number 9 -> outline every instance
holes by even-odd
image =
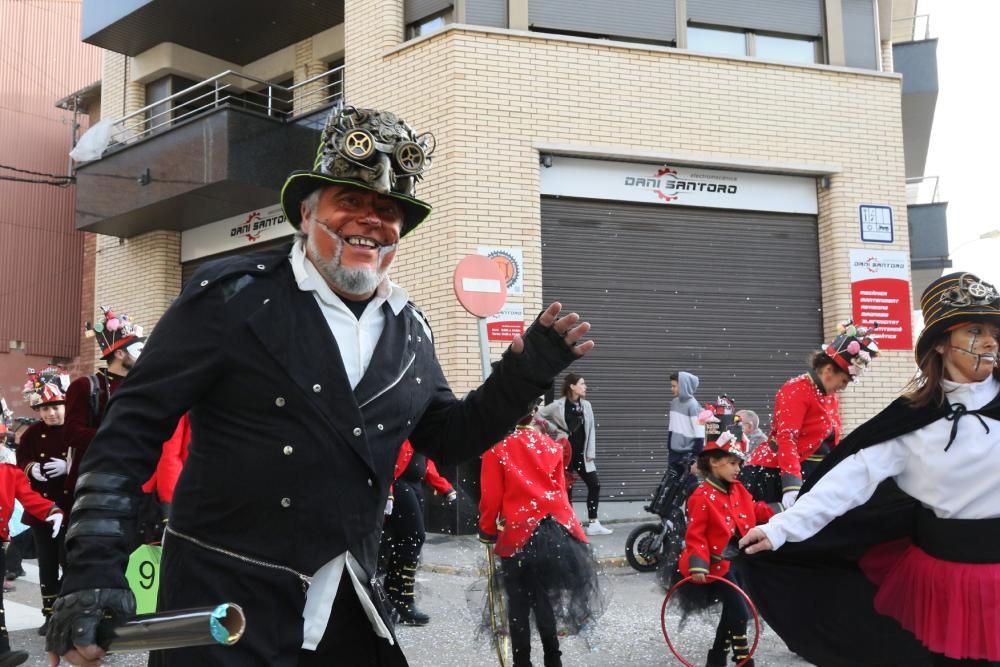
[[[141,578],[139,584],[143,589],[150,590],[154,586],[156,575],[156,565],[150,561],[144,561],[140,563],[139,570],[139,574]]]

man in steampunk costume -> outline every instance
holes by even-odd
[[[30,426],[22,436],[16,451],[17,465],[25,472],[32,489],[53,502],[68,516],[72,506],[72,489],[67,489],[66,478],[68,471],[68,450],[64,441],[65,391],[69,379],[64,368],[48,367],[39,371],[29,369],[23,393],[31,408],[39,413],[41,421]],[[65,565],[64,530],[53,536],[51,526],[29,514],[25,514],[23,520],[31,529],[39,564],[39,574],[44,622],[37,632],[42,635],[46,634],[53,603],[60,591],[60,567]]]
[[[233,601],[245,607],[248,634],[235,646],[167,651],[153,657],[155,664],[171,666],[220,666],[405,665],[375,573],[383,515],[400,444],[408,437],[415,449],[444,464],[474,457],[502,438],[562,370],[594,345],[581,340],[590,326],[553,303],[503,355],[484,384],[459,401],[451,392],[435,355],[430,329],[405,292],[386,277],[400,240],[430,215],[430,206],[414,197],[414,188],[433,151],[433,136],[420,135],[390,112],[345,107],[331,113],[313,169],[291,173],[280,195],[286,217],[300,231],[293,244],[278,251],[224,259],[204,266],[162,317],[138,364],[112,400],[107,417],[82,466],[72,524],[67,535],[68,569],[47,637],[47,649],[75,664],[98,665],[102,650],[95,644],[98,623],[124,620],[135,608],[123,573],[127,557],[124,538],[140,486],[151,474],[162,446],[183,413],[189,409],[192,433],[188,459],[177,486],[165,538],[159,608],[180,609]]]

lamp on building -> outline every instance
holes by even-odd
[[[995,228],[979,235],[977,238],[966,241],[949,250],[949,254],[964,247],[982,240],[996,239],[1000,238],[1000,229]]]

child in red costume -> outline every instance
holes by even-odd
[[[599,594],[596,571],[583,529],[569,503],[564,480],[563,448],[547,436],[530,427],[531,415],[522,420],[514,432],[482,456],[480,539],[495,546],[505,587],[514,667],[530,666],[530,616],[533,608],[544,651],[544,667],[559,667],[561,663],[558,634],[560,624],[570,635],[579,632],[593,622],[599,612]]]
[[[738,585],[737,575],[732,571],[727,548],[760,522],[766,522],[776,511],[764,502],[755,502],[748,491],[737,479],[748,448],[747,442],[740,431],[738,436],[729,430],[721,430],[718,418],[707,413],[706,438],[708,442],[698,457],[696,466],[705,479],[688,499],[688,523],[684,549],[679,564],[681,574],[699,584],[707,584],[707,575],[721,576]],[[728,650],[732,648],[733,662],[753,667],[753,660],[748,658],[747,627],[749,612],[743,599],[732,587],[716,582],[711,584],[724,604],[714,643],[706,662],[706,667],[726,667]]]
[[[52,501],[48,500],[32,489],[24,472],[15,465],[7,464],[0,464],[0,540],[6,543],[9,539],[9,524],[13,511],[15,499],[20,501],[26,513],[42,521],[49,521],[52,525],[52,534],[57,535],[62,525],[63,513]],[[2,593],[0,593],[0,665],[21,665],[28,657],[27,652],[11,650],[6,627]],[[6,572],[5,555],[4,550],[0,547],[0,572]]]

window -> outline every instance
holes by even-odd
[[[703,52],[723,55],[742,56],[747,56],[747,34],[742,31],[721,30],[697,27],[688,27],[688,49]]]
[[[816,40],[801,38],[782,37],[769,35],[754,35],[755,56],[760,58],[785,62],[804,63],[814,63],[818,61],[817,55]]]
[[[777,61],[796,63],[820,63],[818,43],[817,38],[763,34],[745,30],[710,28],[699,26],[688,26],[687,48],[694,51],[731,56],[747,56]]]
[[[424,18],[407,26],[407,39],[412,39],[432,33],[442,29],[448,24],[453,22],[453,13],[451,9]]]

